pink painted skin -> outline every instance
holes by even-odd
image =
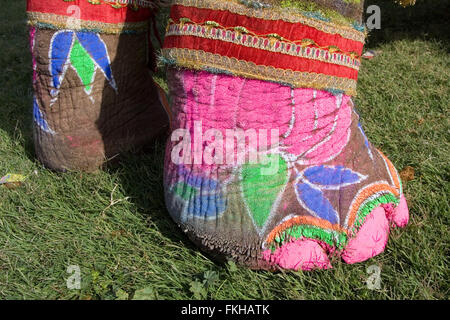
[[[404,228],[408,224],[409,220],[409,211],[406,199],[402,194],[401,199],[399,205],[394,209],[392,215],[388,216],[388,219],[393,222],[399,227]]]
[[[287,138],[282,143],[287,147],[286,152],[297,157],[297,163],[301,165],[311,165],[322,164],[329,161],[339,155],[348,143],[351,123],[352,106],[349,96],[341,95],[336,96],[329,92],[310,89],[295,89],[293,93],[295,101],[295,125]]]
[[[364,261],[373,257],[383,252],[387,243],[390,231],[389,224],[384,208],[381,206],[372,211],[367,217],[366,220],[355,237],[351,239],[342,254],[342,258],[347,264],[352,264]]]
[[[389,222],[393,223],[397,226],[402,228],[406,226],[409,220],[409,211],[405,197],[402,195],[399,205],[395,208],[390,204],[378,207],[371,212],[357,234],[355,238],[351,239],[349,243],[343,252],[342,257],[345,262],[351,264],[361,262],[373,257],[383,252],[387,243],[390,231]]]
[[[34,84],[37,80],[37,63],[36,58],[34,55],[34,51],[33,53],[35,43],[36,29],[35,27],[31,27],[30,30],[30,46],[32,57],[33,78],[33,82]]]
[[[171,85],[172,107],[172,113],[177,116],[173,119],[172,128],[187,128],[192,138],[192,150],[194,150],[195,123],[201,122],[203,135],[209,129],[218,130],[225,139],[227,129],[258,130],[267,129],[267,145],[270,150],[270,145],[279,141],[271,141],[271,130],[277,129],[281,137],[280,146],[278,151],[289,159],[301,165],[321,164],[339,155],[348,143],[352,114],[352,104],[349,96],[342,95],[336,96],[329,92],[305,88],[292,89],[284,85],[258,80],[253,80],[237,77],[185,70],[170,70],[168,76]],[[208,165],[204,164],[191,166],[190,170],[194,172],[206,172],[215,176],[219,170],[223,170],[226,166]],[[203,142],[209,144],[212,140]]]
[[[346,137],[350,131],[352,107],[349,96],[342,95],[340,99],[329,92],[304,88],[293,89],[279,84],[257,80],[251,80],[237,77],[185,70],[183,71],[169,71],[169,81],[172,85],[174,100],[172,105],[173,113],[177,115],[174,128],[188,128],[194,136],[194,121],[202,121],[203,132],[212,129],[218,129],[225,138],[227,129],[257,130],[264,129],[269,130],[278,129],[281,136],[286,137],[282,143],[286,152],[294,156],[300,157],[302,164],[320,164],[340,153],[347,143]],[[179,91],[186,94],[180,96]]]
[[[327,269],[332,267],[326,252],[318,242],[310,239],[300,239],[286,244],[279,248],[273,253],[269,250],[265,251],[263,255],[264,260],[271,262],[273,265],[277,265],[284,269],[309,271],[315,269]]]
[[[409,220],[409,211],[405,197],[402,194],[400,204],[395,208],[390,204],[378,207],[371,212],[355,237],[350,240],[346,248],[341,254],[342,259],[349,264],[359,263],[367,260],[383,252],[387,244],[390,230],[389,222],[393,222],[397,226],[402,228],[406,226]],[[317,241],[309,239],[301,239],[289,243],[279,248],[273,253],[269,250],[263,251],[263,259],[284,269],[309,271],[313,269],[328,269],[332,267],[328,259],[326,251],[331,251],[331,247],[321,244]]]

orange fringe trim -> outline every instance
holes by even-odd
[[[399,191],[401,188],[401,184],[399,176],[397,171],[395,167],[386,155],[384,155],[381,151],[377,149],[380,154],[384,159],[386,162],[393,180],[395,186]]]
[[[309,225],[322,228],[323,229],[332,230],[340,232],[345,232],[345,229],[338,225],[334,225],[329,222],[325,220],[307,216],[299,216],[291,219],[279,225],[272,230],[269,234],[266,239],[266,243],[270,243],[274,241],[276,237],[280,234],[285,230],[291,227],[299,225]]]
[[[365,200],[366,201],[370,197],[377,193],[383,191],[393,193],[396,197],[400,197],[399,191],[395,188],[389,185],[384,183],[370,185],[360,191],[354,199],[350,209],[348,222],[348,226],[353,226],[356,219],[357,215],[359,209]]]

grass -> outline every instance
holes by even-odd
[[[443,34],[446,20],[442,12],[444,1],[419,1],[417,8],[403,9],[382,2],[383,29],[371,34],[368,47],[383,52],[374,59],[363,61],[357,103],[366,132],[373,143],[387,154],[399,169],[411,166],[415,171],[415,179],[406,183],[406,193],[411,211],[411,220],[408,228],[393,231],[386,251],[370,261],[350,266],[335,260],[333,270],[319,272],[275,273],[251,271],[231,264],[216,265],[195,248],[171,220],[164,206],[162,183],[162,142],[158,142],[150,155],[127,156],[119,167],[107,169],[95,174],[74,173],[59,174],[45,169],[35,159],[31,135],[31,67],[25,20],[25,0],[5,0],[0,15],[0,176],[9,172],[27,175],[28,179],[24,186],[14,189],[0,188],[0,299],[110,299],[140,297],[160,299],[187,299],[198,298],[221,299],[449,299],[449,293],[449,144],[449,74],[448,35]],[[81,266],[82,290],[68,290],[66,284],[69,265]],[[369,290],[365,283],[369,275],[366,271],[371,264],[381,267],[382,287],[378,290]],[[158,81],[165,81],[160,72]]]

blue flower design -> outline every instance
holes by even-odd
[[[338,224],[340,220],[339,214],[333,207],[329,200],[324,195],[324,190],[335,190],[359,183],[366,179],[367,177],[342,166],[328,166],[323,165],[306,168],[298,177],[295,186],[295,190],[299,203],[310,213],[314,216],[328,221],[333,224]]]

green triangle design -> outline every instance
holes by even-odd
[[[262,228],[266,223],[272,211],[275,202],[287,183],[288,181],[288,167],[286,162],[280,155],[268,155],[270,162],[278,160],[278,171],[273,175],[264,175],[261,173],[263,168],[269,168],[270,164],[266,165],[256,164],[248,164],[244,165],[241,172],[243,195],[248,208],[257,227]]]
[[[77,38],[75,39],[72,50],[70,54],[70,61],[72,65],[76,71],[82,83],[85,87],[85,91],[89,94],[92,89],[92,85],[94,78],[96,67],[95,63],[89,54],[80,43]]]

